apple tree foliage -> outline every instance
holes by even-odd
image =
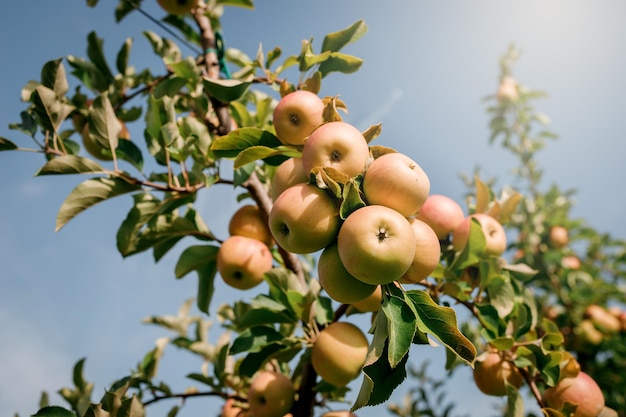
[[[588,305],[618,308],[626,302],[623,289],[626,259],[625,243],[570,217],[572,191],[561,191],[556,184],[544,189],[535,154],[555,135],[546,128],[547,120],[531,103],[543,94],[518,84],[516,98],[489,98],[491,141],[518,157],[519,165],[513,173],[520,185],[516,191],[506,186],[496,193],[496,181],[468,178],[467,213],[488,213],[503,224],[512,238],[505,256],[485,255],[486,240],[477,222],[472,222],[469,242],[462,251],[455,252],[448,238],[441,241],[441,262],[429,278],[415,285],[384,285],[382,304],[372,322],[369,352],[363,368],[360,390],[354,393],[319,380],[310,363],[311,335],[334,321],[345,319],[356,311],[325,296],[315,276],[314,257],[295,255],[277,247],[272,248],[276,267],[265,275],[266,290],[249,299],[219,306],[216,313],[225,333],[216,341],[208,340],[209,310],[215,297],[216,259],[222,239],[214,234],[194,205],[197,195],[223,185],[235,189],[238,201],[253,200],[267,217],[272,203],[267,187],[277,166],[286,159],[301,156],[301,147],[284,145],[275,137],[271,114],[280,96],[300,88],[318,93],[325,77],[338,73],[349,74],[359,69],[363,60],[342,51],[368,31],[363,20],[326,36],[318,50],[312,39],[302,41],[299,55],[283,57],[279,46],[267,52],[260,48],[254,58],[222,43],[220,18],[229,6],[253,8],[252,0],[210,0],[185,15],[168,15],[159,23],[174,39],[145,30],[146,40],[164,65],[159,74],[150,68],[136,69],[130,64],[133,40],[122,43],[113,62],[103,54],[103,40],[95,33],[88,34],[86,58],[70,56],[45,63],[38,81],[29,81],[21,92],[26,107],[11,128],[31,138],[33,149],[0,137],[0,151],[38,151],[45,159],[37,175],[87,175],[72,191],[57,212],[57,231],[80,213],[110,198],[126,195],[131,207],[116,234],[117,250],[125,257],[150,250],[156,263],[178,244],[186,244],[175,266],[174,278],[197,275],[197,292],[175,315],[153,316],[145,320],[168,331],[142,359],[133,371],[110,384],[102,398],[93,399],[93,385],[83,378],[84,358],[74,366],[74,386],[58,391],[67,404],[51,406],[44,393],[37,416],[142,416],[154,402],[211,395],[245,402],[246,387],[257,370],[270,366],[292,378],[298,393],[292,413],[295,417],[312,416],[316,406],[347,400],[354,409],[385,403],[406,378],[429,383],[408,391],[406,405],[391,404],[388,411],[399,416],[450,414],[451,409],[429,401],[424,385],[440,391],[440,385],[408,362],[413,345],[441,344],[447,353],[446,369],[451,373],[459,366],[474,366],[477,356],[488,348],[504,352],[525,378],[521,389],[508,384],[506,416],[524,416],[524,399],[520,391],[527,390],[547,416],[570,416],[575,407],[568,403],[561,411],[547,407],[541,393],[564,377],[582,368],[601,385],[608,407],[626,411],[626,330],[606,327],[588,317]],[[364,205],[360,176],[349,178],[333,170],[319,169],[311,173],[311,182],[327,190],[339,202],[341,218]],[[170,344],[197,356],[202,366],[186,375],[198,387],[182,392],[156,377],[163,350]],[[120,0],[114,14],[117,21],[141,10],[142,0]],[[340,112],[348,106],[335,97],[327,99],[324,121],[341,120]],[[571,241],[555,248],[548,235],[553,225],[567,228]],[[511,76],[517,53],[513,47],[501,60],[502,77]],[[143,138],[129,138],[126,125],[143,124]],[[369,143],[379,135],[382,127],[376,124],[363,133]],[[469,311],[469,319],[460,323],[452,306]],[[373,155],[394,151],[381,144],[370,144]],[[179,44],[193,45],[198,55],[184,56]],[[285,77],[290,71],[300,75],[296,82]],[[182,402],[170,409],[170,417],[177,414]]]

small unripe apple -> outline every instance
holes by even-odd
[[[485,237],[486,243],[485,254],[496,256],[502,255],[506,249],[507,241],[505,230],[501,224],[493,217],[483,213],[474,213],[463,220],[453,233],[452,242],[454,248],[456,252],[463,250],[469,238],[471,218],[474,218],[479,221],[482,230]]]
[[[226,284],[235,288],[243,290],[252,288],[261,283],[265,273],[272,269],[273,257],[268,247],[261,241],[248,237],[235,235],[230,237],[223,242],[218,251],[217,258],[217,269]]]
[[[569,238],[568,229],[562,226],[551,226],[549,233],[549,241],[551,245],[555,248],[560,249],[566,246],[569,242]]]
[[[389,283],[400,279],[408,270],[415,257],[416,238],[408,220],[395,210],[381,205],[370,205],[357,209],[348,216],[341,227],[337,239],[340,258],[347,271],[356,278],[366,283],[376,285]]]
[[[365,361],[369,347],[368,340],[362,331],[352,323],[344,322],[333,322],[321,331],[313,345],[311,352],[311,363],[314,369],[320,377],[327,382],[339,387],[345,386],[359,375]]]
[[[340,226],[340,220],[335,200],[325,191],[314,185],[305,183],[294,185],[283,192],[276,200],[269,214],[269,224],[270,230],[277,244],[288,251],[299,254],[306,254],[315,252],[322,249],[335,240]]]
[[[305,142],[302,153],[302,160],[304,171],[308,172],[317,167],[330,167],[338,170],[351,177],[361,174],[364,170],[367,161],[370,156],[369,146],[362,133],[354,126],[345,122],[337,121],[323,124],[313,132]]]
[[[377,158],[368,166],[363,178],[363,190],[365,198],[370,205],[382,205],[393,209],[408,218],[418,212],[426,200],[430,190],[430,181],[423,169],[413,160],[405,154],[395,152],[385,154]]]
[[[414,218],[409,220],[416,239],[416,248],[413,261],[405,274],[401,277],[400,281],[404,283],[417,283],[428,277],[435,269],[439,262],[441,254],[441,249],[439,239],[436,234],[430,226],[419,219]]]
[[[433,194],[428,196],[426,200],[418,212],[415,217],[427,223],[435,232],[440,240],[442,240],[449,236],[459,225],[464,220],[465,215],[461,206],[454,200],[447,196],[439,194]]]
[[[242,206],[234,213],[229,222],[228,228],[230,235],[236,235],[249,237],[263,242],[270,247],[273,245],[273,238],[269,228],[268,224],[264,219],[258,206],[250,204]]]
[[[325,105],[321,98],[312,92],[304,90],[298,90],[283,96],[273,111],[273,122],[277,137],[283,143],[289,145],[303,145],[306,138],[319,126],[323,123],[323,113]]]
[[[488,395],[495,396],[502,396],[506,395],[506,382],[519,389],[523,382],[523,378],[517,367],[511,362],[503,358],[502,353],[495,351],[489,351],[484,357],[482,361],[477,361],[473,374],[475,382],[480,391]]]
[[[560,410],[567,401],[578,406],[572,417],[596,417],[605,408],[605,401],[603,393],[597,383],[587,374],[581,371],[576,377],[568,377],[560,380],[556,386],[547,388],[543,396],[545,402],[550,407]]]
[[[275,172],[271,182],[271,192],[272,200],[275,201],[281,193],[291,186],[301,183],[305,183],[309,181],[308,173],[304,171],[301,158],[290,158],[279,165]]]
[[[332,299],[341,303],[350,304],[361,301],[372,295],[378,286],[365,283],[352,276],[345,268],[339,256],[338,248],[336,243],[332,243],[323,250],[318,261],[318,274],[320,283],[322,287]]]
[[[294,401],[295,391],[292,381],[282,373],[267,371],[259,371],[253,378],[248,391],[248,398],[250,413],[255,417],[282,417],[291,410]]]
[[[197,6],[198,0],[157,0],[158,4],[167,12],[171,14],[179,15],[188,13]]]

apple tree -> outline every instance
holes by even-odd
[[[91,32],[87,39],[87,58],[70,56],[45,63],[39,80],[28,82],[21,92],[26,107],[12,128],[30,138],[33,147],[0,137],[1,151],[34,151],[44,157],[37,176],[85,175],[59,208],[56,230],[96,204],[124,194],[131,206],[116,235],[117,249],[123,257],[151,251],[156,263],[178,245],[185,245],[173,270],[175,278],[197,275],[197,292],[175,315],[153,316],[146,320],[167,332],[129,374],[111,382],[102,398],[93,398],[93,385],[83,377],[84,359],[74,365],[74,387],[61,388],[64,405],[50,405],[44,394],[37,416],[142,416],[154,403],[177,399],[168,415],[175,416],[185,402],[204,395],[222,398],[222,416],[279,417],[344,416],[363,407],[384,404],[407,377],[425,377],[408,362],[413,345],[444,345],[449,373],[459,366],[472,366],[477,387],[487,395],[508,397],[506,415],[522,416],[525,389],[548,416],[624,415],[611,410],[624,410],[625,315],[623,306],[625,243],[601,234],[569,215],[571,193],[553,186],[543,191],[535,154],[553,134],[544,127],[544,119],[530,104],[540,93],[524,88],[511,76],[517,52],[513,48],[502,60],[501,88],[490,100],[492,142],[497,142],[520,159],[514,175],[522,181],[516,191],[505,186],[497,193],[495,180],[470,179],[466,209],[447,196],[431,195],[429,178],[415,159],[385,145],[380,123],[361,132],[341,118],[350,105],[336,96],[318,96],[324,78],[358,71],[363,60],[343,51],[367,32],[363,20],[325,36],[318,51],[312,40],[302,40],[300,55],[283,57],[279,46],[267,52],[260,48],[254,58],[224,44],[220,19],[229,7],[253,7],[252,0],[158,0],[165,14],[159,23],[174,39],[146,30],[145,35],[154,53],[163,61],[163,70],[136,69],[130,65],[132,39],[121,45],[112,66],[102,50],[103,39]],[[199,193],[209,193],[217,187],[230,187],[236,200],[245,204],[231,216],[228,236],[217,236],[194,204]],[[186,375],[198,387],[182,391],[157,377],[158,362],[169,344],[197,356],[200,366]],[[219,298],[214,285],[217,278],[236,289],[259,289],[255,297],[220,305],[215,313],[225,333],[216,341],[208,340],[209,309]],[[114,13],[118,22],[131,13],[144,13],[141,0],[120,0]],[[391,405],[390,412],[404,417],[424,411],[421,396],[406,407]],[[190,44],[202,51],[196,56],[183,56],[179,43]],[[143,125],[143,138],[130,138],[127,124]],[[371,314],[371,326],[359,327],[351,317]],[[469,313],[468,321],[458,321],[457,307]],[[346,387],[355,379],[362,380],[357,393]]]

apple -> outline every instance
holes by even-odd
[[[519,93],[518,89],[517,82],[513,77],[509,76],[505,76],[501,81],[496,93],[496,98],[500,101],[505,101],[514,102],[519,99]]]
[[[335,240],[340,226],[340,220],[335,200],[325,191],[312,184],[304,183],[294,185],[283,192],[276,200],[269,214],[269,225],[271,233],[278,244],[287,251],[299,254],[312,253],[322,249]]]
[[[356,310],[361,313],[365,313],[369,312],[376,313],[380,309],[382,302],[382,289],[380,285],[378,285],[373,293],[369,296],[361,301],[355,302],[350,306],[352,311]]]
[[[320,417],[357,417],[356,415],[347,410],[343,410],[339,411],[330,411],[326,413],[325,413]]]
[[[167,12],[171,14],[179,15],[188,13],[197,6],[199,0],[157,0],[158,4]]]
[[[428,196],[430,189],[430,182],[428,177],[421,167],[405,154],[395,152],[385,154],[377,158],[368,166],[363,178],[363,190],[366,201],[371,205],[382,205],[393,209],[406,217],[412,216],[422,207]]]
[[[552,226],[549,231],[549,241],[552,246],[557,249],[560,249],[566,246],[569,242],[568,229],[562,226]]]
[[[596,417],[605,408],[605,402],[603,394],[597,383],[587,374],[581,371],[574,377],[567,377],[560,380],[554,387],[550,387],[545,390],[543,397],[544,400],[549,407],[560,410],[567,401],[578,406],[572,417]]]
[[[223,405],[222,410],[220,417],[250,417],[249,412],[245,411],[240,407],[236,405],[234,398],[228,398]]]
[[[454,200],[447,196],[439,194],[433,194],[428,196],[425,202],[415,216],[418,219],[428,224],[435,232],[439,240],[443,240],[449,236],[459,225],[465,217],[462,207]]]
[[[315,129],[323,123],[323,113],[325,106],[323,100],[314,93],[306,90],[298,90],[283,96],[273,111],[273,122],[277,137],[283,144],[290,145],[303,145],[305,140],[311,133]]]
[[[604,338],[603,333],[597,329],[591,320],[587,318],[580,321],[574,329],[575,341],[583,346],[577,345],[577,348],[583,350],[589,346],[596,346],[600,344]]]
[[[507,241],[505,230],[501,224],[495,218],[484,213],[474,213],[464,219],[454,231],[452,235],[452,243],[455,251],[461,251],[465,246],[469,237],[471,219],[474,218],[479,221],[486,240],[485,254],[496,256],[502,255],[506,249]]]
[[[345,386],[360,374],[368,352],[368,340],[362,331],[352,323],[346,322],[333,322],[321,331],[314,343],[311,352],[311,363],[314,369],[321,378],[329,383],[339,387]]]
[[[577,256],[573,255],[565,255],[561,260],[561,264],[563,268],[575,270],[580,268],[581,264],[580,260]]]
[[[254,417],[282,417],[290,411],[294,402],[295,390],[292,381],[282,373],[270,371],[260,371],[255,374],[248,390],[248,396],[249,410]]]
[[[506,382],[519,389],[523,382],[523,377],[518,369],[514,364],[503,357],[502,353],[494,350],[490,350],[477,359],[476,365],[473,372],[473,376],[476,384],[480,391],[488,395],[495,396],[502,396],[506,395]]]
[[[261,241],[270,247],[273,245],[273,238],[267,222],[264,218],[258,206],[251,204],[242,206],[234,212],[230,220],[228,226],[229,234],[249,237]]]
[[[416,245],[414,259],[406,273],[401,277],[400,282],[405,283],[417,283],[428,277],[434,270],[439,263],[441,254],[441,249],[438,236],[432,228],[427,223],[415,218],[409,220],[415,237]]]
[[[265,273],[272,269],[273,257],[268,247],[261,241],[248,237],[235,235],[228,238],[221,245],[217,255],[217,270],[226,284],[232,287],[243,290],[252,288],[261,283]]]
[[[372,295],[378,286],[365,283],[352,276],[344,267],[339,256],[338,247],[336,243],[332,243],[323,250],[318,261],[318,275],[321,286],[331,298],[340,303],[350,304],[361,301]]]
[[[278,166],[271,181],[271,197],[274,202],[282,192],[288,188],[296,184],[308,182],[309,178],[308,173],[304,171],[301,158],[289,158]]]
[[[337,121],[323,124],[314,131],[305,142],[302,153],[302,162],[305,173],[317,167],[332,167],[351,177],[362,173],[370,156],[369,146],[362,133],[354,126],[345,122]]]
[[[416,239],[409,221],[400,213],[390,208],[379,205],[369,205],[358,209],[348,215],[340,229],[337,240],[340,258],[347,271],[356,278],[366,283],[375,285],[390,283],[397,280],[408,271],[415,257]]]
[[[594,326],[603,332],[608,333],[618,333],[621,329],[621,323],[619,319],[602,307],[598,305],[592,304],[587,307],[584,312],[584,316],[590,319]]]

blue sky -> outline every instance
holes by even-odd
[[[340,95],[351,110],[345,119],[363,130],[373,123],[383,122],[383,134],[376,141],[410,155],[429,173],[433,192],[446,194],[460,201],[465,188],[458,175],[480,165],[486,174],[501,177],[500,185],[507,184],[513,159],[497,147],[487,145],[487,118],[482,97],[495,91],[498,74],[497,60],[512,41],[523,51],[514,75],[525,85],[548,91],[549,97],[535,104],[552,119],[551,129],[561,137],[539,155],[545,171],[545,182],[577,189],[575,214],[596,228],[626,239],[626,199],[623,191],[626,120],[622,115],[626,97],[626,51],[623,47],[626,3],[614,1],[506,1],[436,2],[423,0],[382,2],[353,0],[305,2],[276,0],[257,3],[257,10],[227,9],[223,21],[225,43],[254,56],[260,41],[266,51],[280,44],[286,54],[298,54],[301,39],[313,38],[318,49],[325,34],[343,28],[362,18],[370,28],[366,36],[346,51],[366,59],[362,70],[351,76],[333,75],[323,85],[322,95]],[[195,293],[196,277],[174,280],[175,252],[154,266],[150,253],[124,259],[115,250],[115,232],[130,206],[129,198],[114,199],[78,216],[58,233],[54,233],[55,214],[68,193],[82,178],[33,178],[43,159],[37,154],[1,153],[0,158],[0,327],[0,415],[33,414],[41,390],[52,392],[71,383],[71,366],[86,355],[86,377],[96,383],[95,400],[109,382],[125,374],[165,331],[139,323],[148,314],[174,314],[182,302]],[[148,66],[161,69],[141,31],[160,29],[137,13],[117,25],[113,21],[114,0],[104,1],[95,9],[86,8],[83,1],[66,2],[62,8],[54,1],[7,2],[0,17],[0,53],[4,60],[0,80],[0,135],[26,146],[28,138],[7,128],[9,123],[19,121],[21,87],[30,79],[39,79],[39,70],[46,61],[68,55],[85,56],[86,36],[92,29],[105,39],[105,49],[112,59],[126,37],[135,39],[130,61],[139,69]],[[227,233],[225,225],[236,204],[229,190],[216,190],[199,196],[199,208],[218,236]],[[473,416],[489,415],[495,400],[480,394],[471,384],[469,371],[462,371],[451,381],[450,394],[459,393],[459,404]],[[182,376],[199,368],[197,361],[168,347],[159,375],[182,389],[189,384]],[[442,349],[415,350],[411,360],[431,359],[441,369]],[[204,410],[210,415],[218,415],[216,402],[200,399],[181,416]],[[216,289],[227,299],[239,299],[255,293],[234,293],[219,282]],[[144,1],[146,10],[157,17],[164,16],[153,0]],[[381,409],[365,409],[359,416],[379,416]],[[140,124],[130,126],[131,136],[142,137]]]

